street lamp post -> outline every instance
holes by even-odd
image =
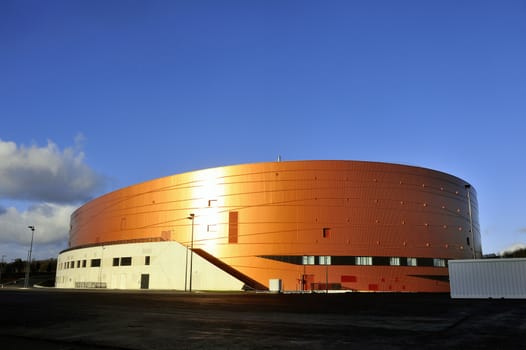
[[[185,245],[186,249],[185,250],[185,274],[184,289],[185,293],[187,291],[187,287],[188,271],[188,250],[189,250],[187,245]]]
[[[34,235],[35,227],[33,226],[28,226],[28,227],[32,232],[30,247],[28,254],[28,256],[26,268],[25,280],[24,284],[24,288],[28,288],[29,284],[30,266],[32,252],[32,248]]]
[[[192,213],[186,218],[192,221],[191,233],[191,237],[190,256],[190,266],[189,285],[189,290],[191,293],[192,289],[192,281],[193,261],[193,253],[194,233],[194,221],[195,215],[196,214]]]
[[[3,286],[1,280],[3,265],[4,267],[4,259],[6,256],[7,255],[3,255],[1,256],[0,269],[0,286],[4,287]]]
[[[469,219],[470,227],[471,243],[473,256],[474,260],[476,258],[476,254],[475,249],[476,246],[474,240],[473,224],[472,215],[472,209],[471,204],[470,191],[471,185],[467,184],[465,186],[466,192],[467,190],[468,210]]]

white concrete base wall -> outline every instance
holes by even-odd
[[[169,241],[167,242],[155,242],[108,245],[70,250],[62,253],[58,256],[58,260],[55,287],[60,288],[97,288],[120,289],[141,289],[141,280],[147,281],[147,289],[172,290],[185,290],[185,266],[187,271],[186,280],[186,291],[190,286],[190,251],[184,246],[176,242]],[[240,281],[194,253],[192,259],[192,290],[235,291],[241,290],[244,284]],[[131,257],[131,266],[121,266],[122,257]],[[92,260],[100,259],[100,267],[91,267]],[[114,266],[114,258],[119,260],[118,266]]]

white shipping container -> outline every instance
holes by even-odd
[[[450,292],[452,298],[501,298],[522,299],[526,298],[526,258],[511,258],[509,259],[485,259],[463,260],[451,260],[447,263],[449,264]]]

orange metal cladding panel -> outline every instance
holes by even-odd
[[[447,268],[395,266],[306,266],[273,260],[261,256],[346,256],[421,257],[451,259],[470,258],[481,255],[476,191],[463,180],[441,172],[417,167],[383,163],[350,161],[296,161],[249,164],[208,169],[153,180],[113,192],[87,203],[71,216],[70,247],[139,239],[167,239],[189,244],[191,223],[187,218],[190,213],[195,213],[195,248],[201,248],[265,285],[270,278],[281,278],[286,289],[294,289],[307,272],[315,280],[341,283],[344,288],[366,290],[371,287],[383,290],[448,291],[448,283],[410,276],[416,274],[447,276]],[[237,217],[237,244],[232,238],[232,227],[229,223],[231,217]],[[356,282],[342,282],[341,276],[356,276]]]

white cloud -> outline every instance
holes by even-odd
[[[67,247],[70,217],[73,211],[83,202],[93,197],[103,190],[107,180],[87,165],[82,148],[84,138],[80,133],[75,139],[75,145],[62,150],[52,141],[41,147],[34,145],[30,146],[18,145],[14,142],[0,140],[0,255],[5,256],[8,260],[18,258],[26,259],[32,233],[27,226],[35,226],[33,257],[44,259],[57,256],[59,252]]]
[[[52,257],[57,255],[59,251],[67,247],[70,215],[78,207],[71,205],[63,205],[48,203],[44,203],[32,206],[26,210],[21,211],[14,207],[4,208],[0,208],[0,247],[2,255],[7,255],[10,259],[21,258],[25,259],[31,239],[31,231],[27,226],[35,226],[33,252],[35,257],[47,258]]]
[[[98,174],[85,163],[84,154],[81,149],[82,135],[76,137],[76,146],[60,150],[56,144],[49,140],[45,147],[17,145],[13,142],[0,140],[0,190],[0,198],[19,200],[32,200],[56,203],[69,203],[87,200],[95,193],[102,190],[106,181],[104,177]]]
[[[48,203],[44,203],[30,207],[27,211],[20,211],[13,207],[5,208],[0,216],[0,241],[10,243],[17,243],[22,244],[29,243],[30,239],[30,231],[27,226],[36,226],[35,242],[40,243],[52,243],[61,240],[67,239],[69,228],[69,222],[71,214],[78,206],[66,205],[61,205]]]

